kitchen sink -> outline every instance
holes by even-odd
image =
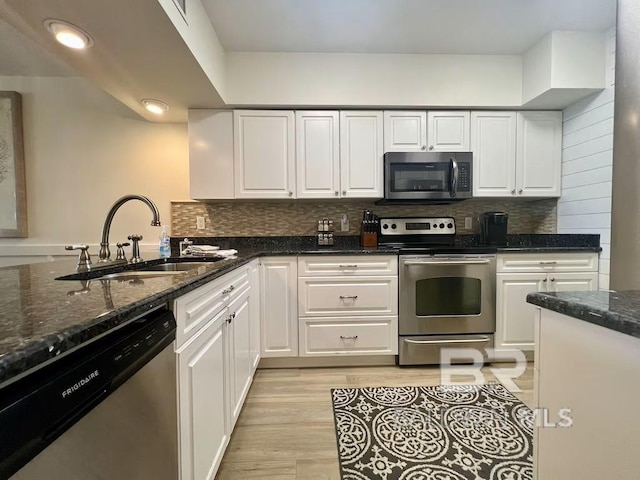
[[[199,261],[192,261],[190,262],[170,262],[153,265],[144,267],[136,271],[141,272],[154,272],[175,273],[179,273],[205,266],[209,265],[213,262]]]
[[[150,265],[146,264],[137,265],[121,264],[110,265],[96,268],[91,270],[58,277],[57,280],[131,280],[146,279],[178,275],[210,265],[222,259],[223,258],[213,258],[206,261],[179,261],[159,263]]]

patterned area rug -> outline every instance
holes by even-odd
[[[533,412],[500,384],[420,387],[343,388],[331,389],[338,445],[341,477],[345,480],[533,480],[532,450]]]

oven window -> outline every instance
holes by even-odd
[[[440,277],[424,279],[416,281],[416,316],[443,316],[466,315],[479,315],[481,311],[481,279],[466,277]]]

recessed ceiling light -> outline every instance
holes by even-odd
[[[48,19],[44,23],[45,27],[52,33],[57,41],[63,45],[73,49],[84,49],[92,46],[94,42],[90,35],[78,27],[62,20]]]
[[[169,109],[169,106],[165,103],[161,101],[152,99],[143,99],[141,102],[148,111],[157,115],[161,115]]]

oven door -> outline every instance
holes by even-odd
[[[495,255],[451,255],[449,256],[400,256],[399,307],[399,335],[495,333]]]

